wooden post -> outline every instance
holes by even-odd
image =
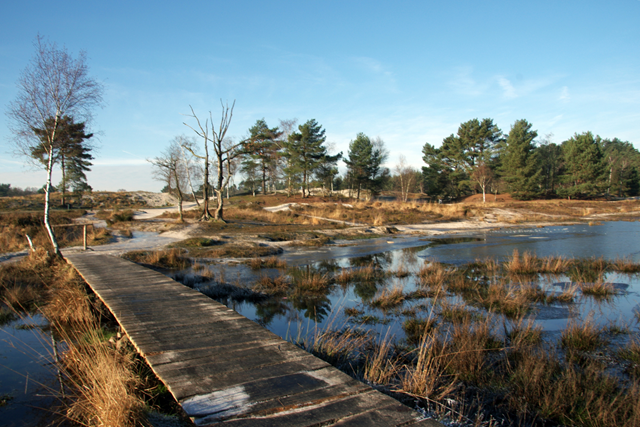
[[[87,226],[85,223],[83,226],[83,235],[84,249],[86,252],[87,248]]]

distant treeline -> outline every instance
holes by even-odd
[[[34,187],[28,187],[24,189],[17,187],[13,187],[9,184],[0,183],[0,197],[17,196],[21,196],[41,193],[45,193],[43,188],[39,189]]]
[[[484,193],[508,192],[516,199],[529,199],[543,197],[589,198],[606,196],[615,197],[637,196],[640,191],[640,152],[630,143],[617,138],[605,139],[588,132],[577,134],[558,145],[550,141],[550,135],[536,142],[538,134],[526,120],[518,120],[512,125],[509,133],[505,136],[491,119],[473,119],[460,125],[457,134],[446,137],[438,149],[427,142],[423,148],[423,160],[427,164],[423,169],[423,189],[431,197],[456,199],[478,191]]]

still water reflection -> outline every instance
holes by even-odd
[[[359,314],[357,321],[366,323],[365,327],[385,334],[389,332],[399,339],[403,339],[402,321],[408,316],[428,316],[434,308],[434,301],[428,298],[409,299],[395,308],[385,310],[370,304],[384,289],[401,288],[406,295],[419,289],[416,273],[425,262],[436,261],[458,266],[488,258],[504,260],[516,249],[523,253],[528,250],[542,257],[552,255],[574,258],[602,257],[609,260],[624,258],[640,263],[640,222],[608,222],[597,226],[579,225],[497,230],[481,233],[429,238],[412,236],[368,240],[345,246],[339,245],[310,249],[295,249],[280,256],[291,266],[300,266],[330,277],[343,269],[359,269],[372,265],[388,273],[406,269],[410,275],[389,274],[362,281],[353,281],[346,284],[331,283],[324,292],[296,292],[251,303],[245,298],[226,297],[217,299],[284,338],[301,336],[316,328],[339,327],[350,321],[343,314],[345,309],[356,310]],[[593,317],[601,324],[614,321],[628,324],[636,321],[635,317],[640,308],[640,282],[636,275],[608,273],[604,279],[615,284],[617,296],[599,301],[582,296],[572,304],[537,305],[530,316],[550,334],[557,334],[571,319]],[[258,272],[252,271],[245,265],[225,266],[209,266],[229,282],[249,288],[263,275],[273,278],[286,273],[273,269],[264,269]],[[548,293],[560,293],[571,280],[569,276],[557,275],[531,278]],[[451,302],[461,302],[458,296],[449,295]]]

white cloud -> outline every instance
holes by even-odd
[[[471,96],[478,96],[484,94],[488,86],[486,83],[478,83],[472,76],[473,71],[472,67],[458,67],[456,70],[454,79],[449,81],[449,85],[452,86],[455,91],[461,94]]]
[[[498,75],[497,79],[499,84],[502,88],[504,92],[504,97],[508,99],[512,99],[517,97],[516,91],[512,84],[509,80],[504,77]]]
[[[571,99],[570,98],[569,90],[567,86],[563,86],[561,90],[561,92],[559,98],[562,101],[567,102]]]

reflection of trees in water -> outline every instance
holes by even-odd
[[[401,261],[405,264],[407,264],[412,267],[418,264],[419,259],[417,255],[423,247],[416,247],[412,248],[404,248],[401,250],[400,257]]]
[[[314,320],[317,323],[322,322],[331,310],[331,302],[325,294],[296,293],[290,296],[290,300],[292,303],[294,308],[303,312],[304,317]]]
[[[371,265],[373,265],[378,268],[385,269],[391,265],[392,263],[393,256],[391,252],[383,252],[381,253],[373,254],[349,259],[349,263],[351,267],[365,267]]]
[[[315,266],[318,272],[325,273],[332,273],[336,271],[341,269],[341,267],[339,263],[334,259],[330,259],[332,260],[325,260],[318,262]]]
[[[255,311],[257,318],[257,323],[264,327],[268,327],[276,316],[286,316],[291,309],[284,301],[279,298],[271,298],[255,305]]]
[[[385,279],[376,279],[376,280],[356,282],[354,286],[354,293],[361,298],[363,302],[367,302],[371,300],[375,295],[378,289],[378,285]]]

